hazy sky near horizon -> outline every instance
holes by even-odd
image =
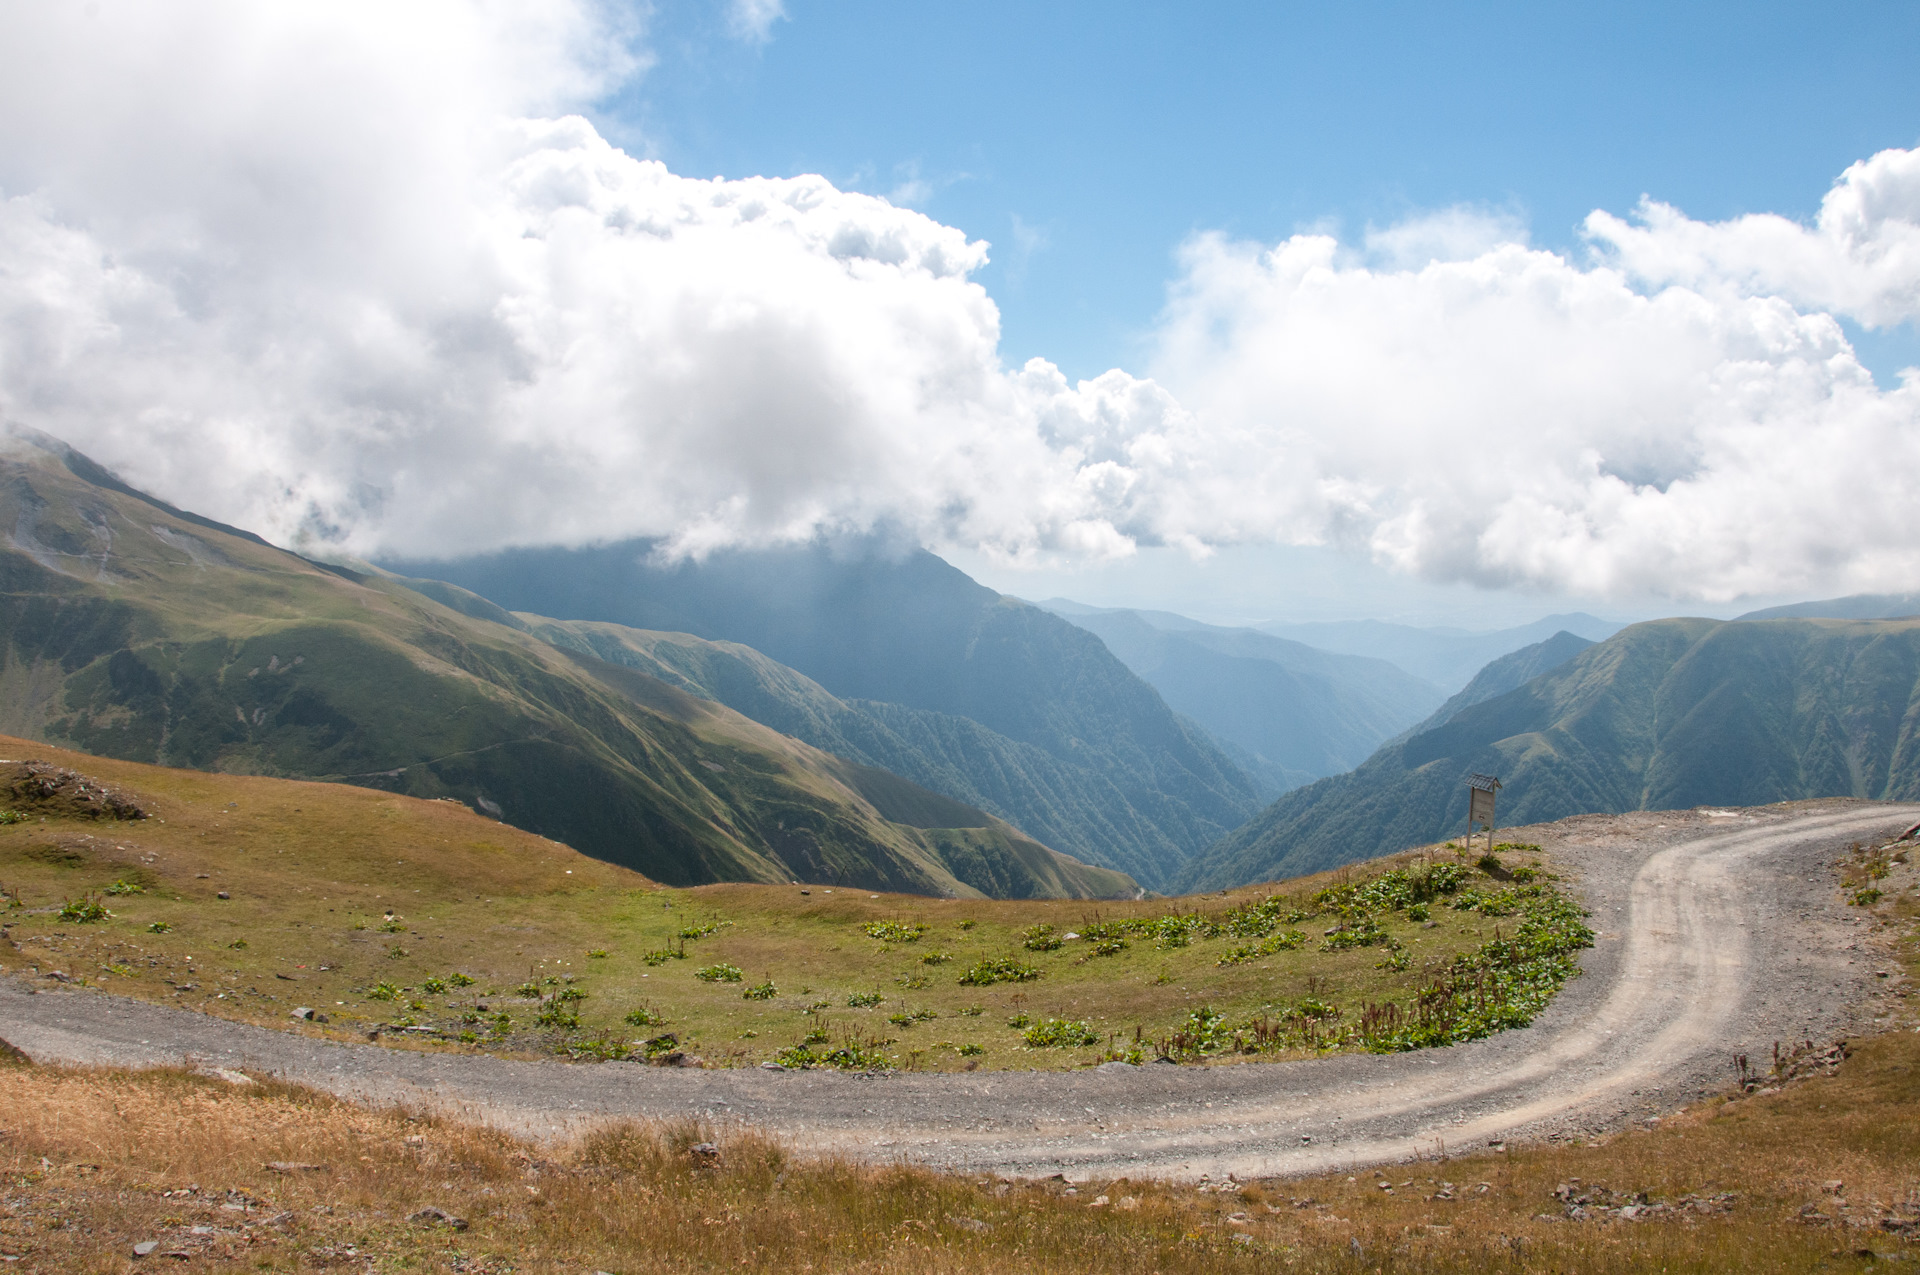
[[[167,498],[318,552],[443,554],[508,545],[664,535],[686,553],[875,526],[904,530],[1010,593],[1163,606],[1218,619],[1342,614],[1490,623],[1572,605],[1617,615],[1730,610],[1784,597],[1915,588],[1920,568],[1920,354],[1920,7],[1624,6],[920,5],[741,0],[705,4],[423,0],[417,5],[101,0],[0,13],[0,418],[57,433]]]

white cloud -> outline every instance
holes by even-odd
[[[1072,385],[1045,361],[1002,367],[996,306],[971,278],[988,247],[916,212],[812,178],[697,181],[614,150],[576,111],[645,63],[634,38],[587,5],[141,3],[103,0],[91,21],[73,6],[0,8],[0,416],[60,435],[172,500],[289,542],[422,555],[661,534],[690,551],[885,524],[1017,563],[1123,558],[1142,545],[1344,544],[1429,579],[1712,598],[1801,587],[1913,587],[1920,560],[1920,379],[1879,391],[1826,309],[1878,323],[1913,315],[1913,152],[1889,152],[1848,170],[1812,228],[1762,219],[1706,225],[1646,205],[1635,224],[1594,218],[1597,266],[1531,247],[1513,218],[1455,209],[1368,233],[1355,247],[1309,233],[1269,246],[1204,235],[1186,246],[1146,379],[1120,371]]]
[[[752,43],[763,44],[769,41],[773,24],[787,17],[782,0],[728,0],[727,11],[729,28],[734,37]]]
[[[1206,237],[1192,244],[1162,332],[1155,372],[1203,427],[1199,449],[1215,466],[1236,458],[1244,468],[1184,478],[1175,489],[1206,494],[1160,523],[1210,538],[1345,541],[1428,578],[1559,588],[1588,594],[1656,592],[1718,599],[1824,579],[1863,586],[1912,581],[1920,571],[1920,518],[1906,512],[1900,493],[1920,477],[1920,383],[1883,394],[1856,360],[1832,317],[1799,313],[1781,299],[1669,289],[1645,296],[1612,269],[1584,269],[1552,253],[1506,244],[1469,259],[1392,272],[1340,266],[1334,240],[1306,235],[1268,249]]]
[[[1800,306],[1832,311],[1876,327],[1920,318],[1920,150],[1888,150],[1849,166],[1825,197],[1813,227],[1771,214],[1748,215],[1722,223],[1700,223],[1663,203],[1643,198],[1632,223],[1598,210],[1586,220],[1586,231],[1631,276],[1654,285],[1677,284],[1722,296],[1749,293],[1778,295]]]

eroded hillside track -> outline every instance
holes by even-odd
[[[541,1137],[562,1136],[605,1117],[685,1118],[762,1128],[799,1149],[1019,1175],[1265,1177],[1395,1161],[1520,1138],[1583,1135],[1655,1117],[1727,1084],[1735,1055],[1766,1056],[1772,1043],[1833,1039],[1871,1020],[1877,958],[1863,917],[1845,905],[1834,860],[1849,842],[1892,834],[1920,819],[1920,807],[1830,800],[1728,812],[1698,811],[1579,817],[1550,826],[1553,859],[1586,901],[1598,939],[1577,978],[1531,1027],[1460,1046],[1404,1054],[1203,1067],[1109,1065],[1074,1073],[899,1074],[886,1077],[756,1070],[667,1070],[617,1062],[587,1066],[337,1044],[87,991],[41,991],[18,979],[0,979],[0,1034],[38,1061],[131,1066],[182,1063],[269,1072],[367,1103],[411,1103]]]

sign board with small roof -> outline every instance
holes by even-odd
[[[1475,773],[1470,773],[1467,777],[1470,799],[1467,839],[1468,848],[1471,849],[1476,825],[1485,827],[1487,835],[1488,852],[1492,853],[1496,799],[1496,793],[1503,786],[1498,777]]]

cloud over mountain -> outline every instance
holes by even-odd
[[[425,555],[510,545],[666,535],[688,551],[883,524],[1014,559],[1123,556],[1137,545],[1340,541],[1434,578],[1714,597],[1800,586],[1908,587],[1920,566],[1920,520],[1903,497],[1920,479],[1920,382],[1877,389],[1829,312],[1887,325],[1920,313],[1920,152],[1886,152],[1847,170],[1811,227],[1772,217],[1704,224],[1650,202],[1630,222],[1595,213],[1592,262],[1527,247],[1521,226],[1456,211],[1381,230],[1354,247],[1310,233],[1267,245],[1203,235],[1187,245],[1145,369],[1071,384],[1046,362],[1002,366],[997,308],[972,278],[989,247],[921,214],[811,178],[696,181],[616,149],[579,113],[648,64],[643,34],[587,4],[256,5],[205,0],[162,8],[108,0],[94,6],[13,6],[0,24],[0,416],[59,434],[168,497],[290,542]],[[736,5],[766,28],[779,5]]]

